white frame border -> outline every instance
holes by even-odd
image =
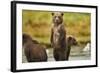
[[[96,10],[93,8],[76,7],[73,7],[69,6],[71,7],[63,6],[57,6],[47,5],[49,6],[45,5],[47,6],[43,5],[38,5],[34,4],[36,5],[32,4],[34,5],[28,4],[30,5],[26,4],[17,4],[16,9],[17,7],[16,18],[17,16],[16,23],[17,28],[16,35],[17,35],[16,42],[17,43],[16,48],[17,51],[16,54],[17,57],[15,58],[17,58],[16,61],[17,70],[29,69],[33,69],[46,68],[61,67],[68,67],[83,66],[92,65],[96,65],[96,57],[95,59],[96,55],[96,40],[95,42],[96,36],[95,37],[96,31],[96,19],[95,21],[96,17]],[[22,46],[22,40],[21,42],[22,38],[21,39],[22,35],[22,9],[31,10],[40,10],[45,11],[43,10],[48,11],[57,11],[72,12],[78,12],[91,13],[91,33],[92,31],[91,36],[91,49],[92,47],[91,52],[91,60],[85,60],[75,61],[71,61],[65,62],[67,61],[63,62],[49,62],[33,63],[22,63],[22,48],[21,50]]]

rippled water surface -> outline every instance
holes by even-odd
[[[78,46],[75,46],[77,47],[72,47],[69,59],[69,61],[74,60],[87,60],[91,59],[91,56],[90,51],[83,51],[83,49],[80,49],[84,47],[80,46],[82,47]],[[53,57],[53,50],[54,49],[50,48],[46,50],[47,52],[48,57],[48,61],[55,61]],[[27,62],[26,58],[24,54],[24,48],[22,51],[22,62],[25,63]]]

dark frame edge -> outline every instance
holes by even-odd
[[[46,5],[59,6],[67,6],[71,7],[69,6],[74,7],[79,7],[92,8],[96,8],[98,6],[90,5],[85,5],[73,4],[66,4],[58,3],[54,3],[42,2],[38,2],[26,1],[13,1],[13,2],[21,4],[35,4],[39,5],[37,4],[42,5]]]
[[[96,67],[98,67],[98,6],[94,7],[96,8]]]
[[[16,70],[16,72],[22,72],[35,71],[44,71],[51,70],[55,70],[68,69],[73,69],[86,68],[93,68],[98,66],[96,65],[89,65],[85,66],[80,66],[68,67],[58,67],[54,68],[56,67],[52,68],[47,68],[35,69],[30,69],[20,70]]]
[[[11,71],[14,72],[16,71],[16,2],[12,1],[11,2]]]
[[[86,5],[77,5],[71,4],[73,5],[69,4],[62,4],[50,3],[36,2],[21,1],[11,1],[11,71],[14,72],[19,72],[34,71],[38,71],[51,70],[66,69],[71,69],[75,68],[73,69],[81,68],[85,68],[98,67],[98,52],[97,54],[98,50],[98,46],[97,48],[98,44],[98,36],[97,38],[98,34],[98,28],[97,30],[98,26],[98,6],[94,6],[88,5],[90,6]],[[63,6],[70,6],[75,7],[73,6],[78,7],[93,8],[97,9],[96,10],[96,64],[94,65],[82,66],[68,67],[64,67],[52,68],[48,68],[34,69],[30,69],[20,70],[16,70],[16,5],[17,3],[26,4],[32,4],[36,3],[34,4],[48,5],[53,5],[54,6],[55,5],[60,6],[58,5]]]

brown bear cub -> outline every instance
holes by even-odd
[[[53,26],[51,30],[51,44],[53,48],[53,54],[56,61],[62,61],[66,60],[67,55],[66,57],[67,53],[66,55],[66,31],[64,27],[63,20],[63,13],[61,12],[54,12],[56,13],[52,13],[53,21],[52,19],[53,23]]]
[[[24,52],[28,62],[36,62],[47,61],[47,59],[46,48],[38,43],[37,41],[32,39],[29,35],[25,34],[24,33],[22,37],[23,41]]]
[[[70,50],[71,52],[71,46],[74,45],[74,46],[78,44],[75,37],[71,36],[68,36],[66,39],[66,45],[67,43],[66,47],[67,47],[66,51],[67,55],[66,60],[69,60]]]

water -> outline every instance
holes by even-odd
[[[83,49],[82,48],[84,47],[80,46],[77,46],[75,47],[76,46],[72,47],[71,52],[69,57],[69,61],[74,60],[87,60],[91,59],[90,51],[82,51]],[[53,57],[53,50],[54,49],[50,48],[46,50],[48,57],[48,61],[55,61]],[[26,58],[24,54],[24,50],[23,48],[22,57],[22,62],[25,63],[27,62]]]
[[[82,50],[77,50],[76,51],[75,47],[73,51],[72,49],[69,57],[69,61],[74,60],[87,60],[91,59],[90,51],[83,52]],[[53,56],[52,52],[53,54],[53,49],[48,49],[47,52],[48,58],[49,56],[48,61],[55,61],[53,57]],[[78,49],[78,47],[76,48]]]

